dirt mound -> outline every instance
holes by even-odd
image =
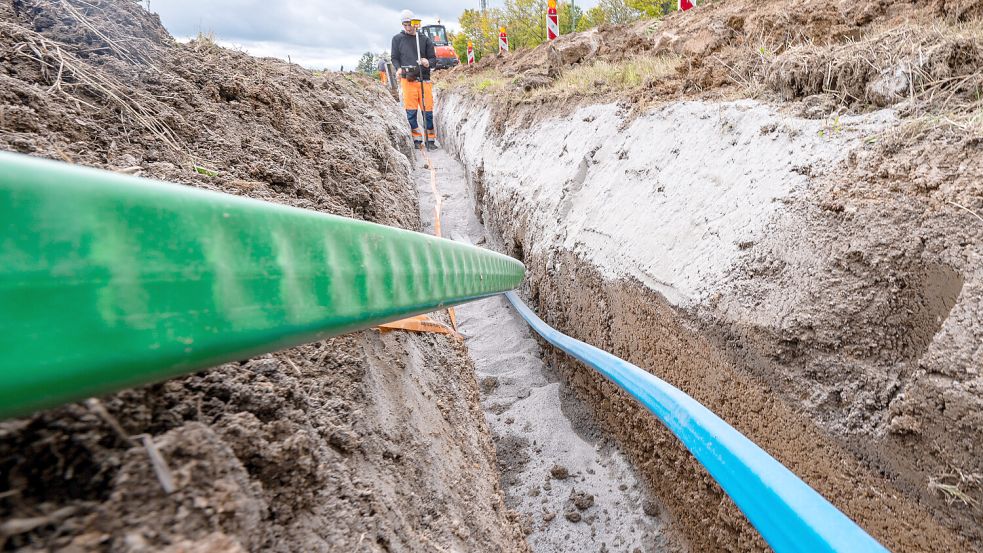
[[[502,503],[493,448],[481,413],[472,369],[462,346],[447,338],[376,333],[367,331],[223,366],[196,375],[0,423],[0,549],[87,551],[434,551],[475,547],[491,551],[522,551],[526,546]],[[0,9],[0,148],[416,229],[420,221],[411,179],[405,118],[386,91],[370,79],[338,74],[315,75],[297,66],[219,48],[206,38],[178,45],[154,17],[133,1],[1,0]]]
[[[838,109],[856,111],[901,104],[907,109],[933,113],[948,112],[971,113],[979,108],[983,76],[983,29],[979,19],[983,2],[911,2],[899,0],[868,3],[835,3],[822,0],[798,0],[786,2],[753,2],[742,0],[709,2],[695,11],[674,13],[661,20],[622,26],[603,26],[587,32],[564,35],[551,43],[505,55],[488,56],[472,67],[462,66],[445,75],[443,87],[476,96],[491,96],[499,114],[498,130],[504,130],[511,105],[551,103],[551,112],[569,113],[575,106],[604,101],[626,101],[638,111],[652,105],[680,99],[729,99],[747,97],[776,102],[805,99],[822,94],[832,95],[822,108],[825,116]],[[640,60],[658,60],[662,68],[640,67]],[[590,87],[571,86],[576,80],[586,80]]]
[[[101,2],[90,8],[84,4],[16,1],[0,3],[0,38],[3,50],[0,94],[5,128],[0,143],[5,149],[242,194],[408,228],[417,227],[412,197],[400,194],[410,169],[400,151],[408,153],[404,125],[392,118],[379,119],[370,106],[392,102],[368,78],[330,73],[318,77],[296,65],[258,59],[219,47],[205,37],[180,46],[169,37],[154,15],[147,14],[133,2]]]

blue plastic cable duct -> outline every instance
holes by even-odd
[[[505,292],[506,297],[521,316],[536,332],[553,345],[593,368],[639,401],[673,432],[719,484],[776,552],[883,552],[887,550],[850,519],[783,465],[696,400],[666,382],[636,366],[588,344],[565,335],[546,324],[525,305],[514,292]]]

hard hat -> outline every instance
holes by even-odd
[[[400,14],[401,22],[404,23],[409,22],[415,19],[413,12],[409,10],[402,10]]]

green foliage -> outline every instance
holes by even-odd
[[[375,56],[370,52],[368,51],[363,53],[358,62],[356,67],[356,71],[367,75],[374,76],[377,72],[375,61]]]
[[[581,32],[605,24],[609,23],[608,15],[600,5],[599,5],[589,9],[577,22],[576,31]]]
[[[218,170],[209,169],[205,167],[197,165],[193,165],[194,171],[205,176],[214,177],[218,175]]]
[[[467,40],[473,41],[476,61],[485,55],[496,53],[498,48],[498,21],[504,20],[500,9],[490,9],[484,12],[478,10],[466,9],[458,19],[462,29],[458,36],[465,37],[455,42],[455,49],[462,61],[466,63],[466,54]]]
[[[625,4],[632,9],[640,13],[642,17],[651,18],[659,18],[677,9],[678,4],[677,0],[625,0]]]
[[[457,33],[449,33],[449,40],[457,55],[462,64],[467,64],[467,52],[468,36],[462,32]]]
[[[506,0],[504,10],[505,24],[508,32],[510,49],[531,48],[543,43],[546,39],[546,15],[547,4],[546,0]]]
[[[546,41],[546,20],[547,0],[506,0],[502,9],[489,9],[485,11],[466,9],[458,19],[462,29],[451,42],[462,61],[466,61],[467,40],[473,41],[476,61],[485,55],[497,53],[499,26],[506,26],[511,50],[536,47]],[[562,35],[575,31],[582,31],[604,24],[618,24],[629,23],[649,14],[660,15],[670,6],[674,6],[677,0],[600,0],[598,5],[584,12],[582,8],[569,0],[558,0],[557,5],[558,22]]]
[[[598,5],[605,13],[607,18],[607,22],[613,24],[623,24],[633,22],[641,18],[642,14],[637,10],[628,5],[626,0],[600,0]]]
[[[641,11],[629,5],[628,2],[633,0],[600,0],[597,6],[590,8],[578,22],[577,27],[577,31],[584,31],[601,25],[610,24],[623,24],[632,22],[641,18],[643,14]],[[641,1],[655,1],[653,0],[638,0]]]
[[[557,8],[558,16],[558,21],[561,34],[573,33],[576,29],[576,23],[583,15],[583,11],[580,6],[569,2],[558,2]]]

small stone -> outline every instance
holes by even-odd
[[[499,384],[498,379],[494,377],[489,376],[482,379],[480,383],[481,389],[485,394],[489,394],[497,388]]]
[[[360,437],[353,431],[341,429],[335,429],[329,436],[329,443],[336,448],[344,452],[351,452],[358,448],[361,442]]]
[[[573,492],[570,497],[578,510],[585,510],[594,505],[594,496],[584,492]]]
[[[652,517],[658,516],[660,511],[659,506],[654,502],[647,499],[642,502],[642,509],[645,515]]]
[[[552,521],[555,517],[557,513],[551,512],[546,512],[548,513],[544,513],[542,517],[543,521],[548,523]]]
[[[553,478],[559,480],[563,480],[569,477],[569,472],[567,468],[561,465],[557,464],[550,469],[550,473]]]
[[[579,512],[575,510],[569,510],[564,513],[565,518],[571,522],[576,523],[581,522],[581,516]]]

